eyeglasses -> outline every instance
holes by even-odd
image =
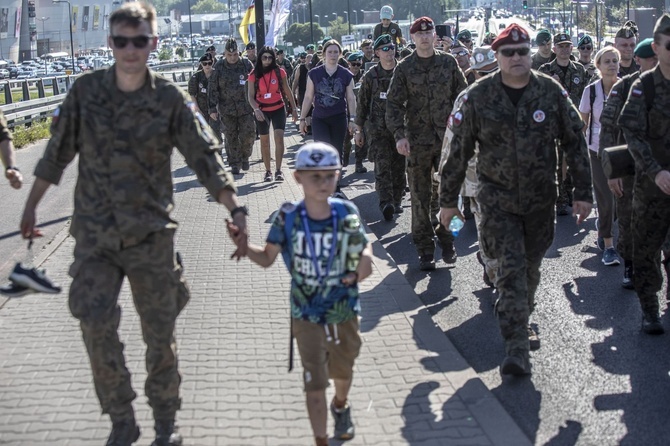
[[[356,67],[358,67],[362,66],[362,63],[356,62],[350,62],[351,66]]]
[[[590,45],[579,46],[579,50],[583,51],[587,50],[590,51],[594,48]]]
[[[530,48],[528,47],[523,47],[519,48],[508,48],[500,49],[499,51],[503,56],[512,58],[516,53],[520,56],[525,56],[529,54],[530,52]]]
[[[201,65],[205,66],[209,66],[213,65],[213,62],[209,61],[210,62],[201,62]]]
[[[274,60],[274,57],[270,55],[263,55],[262,58],[262,60]]]
[[[118,36],[111,36],[112,41],[115,47],[121,49],[125,48],[129,42],[132,42],[133,46],[138,49],[142,49],[146,47],[151,39],[155,36],[147,35],[141,35],[139,36],[130,37]]]
[[[387,45],[389,46],[384,46],[378,49],[384,52],[392,51],[395,50],[395,46],[393,45]]]

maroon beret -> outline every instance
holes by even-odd
[[[410,34],[413,34],[419,31],[425,31],[434,29],[434,22],[430,17],[424,16],[416,19],[413,23],[410,28]]]
[[[500,46],[510,44],[530,43],[529,32],[521,26],[516,23],[513,23],[510,25],[501,32],[491,45],[491,50],[492,48],[495,52]]]

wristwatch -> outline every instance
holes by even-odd
[[[236,214],[241,212],[242,213],[246,216],[249,216],[249,212],[247,206],[245,205],[241,205],[243,206],[239,206],[230,211],[231,218],[235,218],[234,217]]]
[[[13,166],[7,166],[5,170],[7,171],[11,170],[20,171],[17,167]]]

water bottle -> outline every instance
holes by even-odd
[[[461,219],[456,216],[454,216],[450,222],[448,228],[452,233],[454,237],[458,237],[459,231],[463,228],[464,224],[464,223]]]

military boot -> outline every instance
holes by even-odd
[[[670,302],[670,254],[667,254],[663,262],[663,266],[666,274],[667,287],[666,288],[666,300]]]
[[[531,374],[529,355],[527,351],[515,350],[509,353],[502,362],[500,370],[502,375],[507,375],[522,376]]]
[[[177,428],[174,420],[156,420],[155,425],[156,437],[151,446],[181,446],[183,442],[182,436],[177,432]]]
[[[138,440],[140,433],[140,429],[134,418],[113,422],[112,430],[105,446],[129,446]]]
[[[660,319],[659,315],[657,311],[646,311],[643,313],[642,326],[642,330],[647,334],[653,335],[657,335],[664,334],[665,331]]]

